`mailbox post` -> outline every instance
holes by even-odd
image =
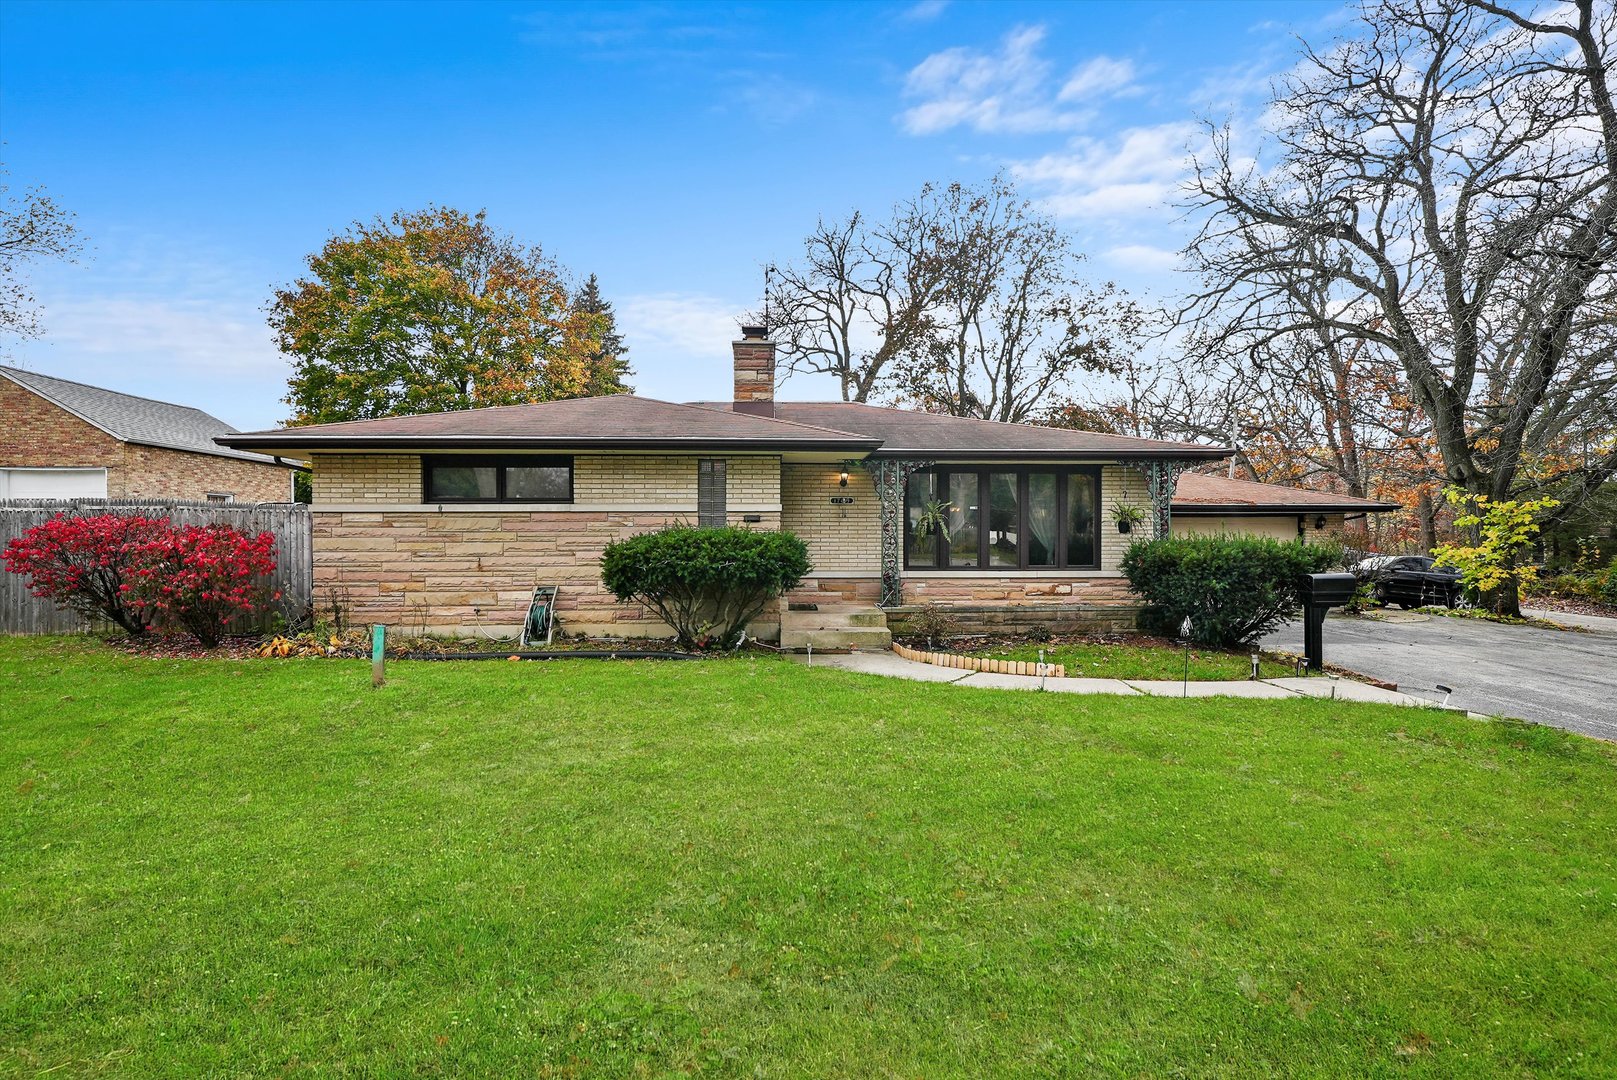
[[[1357,584],[1354,575],[1347,573],[1303,574],[1299,580],[1298,589],[1304,610],[1305,630],[1304,642],[1307,667],[1313,671],[1323,670],[1322,626],[1329,608],[1346,605],[1353,597]]]

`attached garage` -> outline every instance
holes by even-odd
[[[0,468],[0,500],[39,499],[105,499],[108,494],[108,474],[106,468],[50,467]]]
[[[1172,504],[1172,531],[1177,535],[1216,535],[1268,537],[1280,540],[1311,540],[1342,529],[1349,521],[1361,523],[1368,514],[1398,510],[1396,503],[1357,498],[1333,492],[1294,488],[1197,473],[1187,473],[1180,476]]]

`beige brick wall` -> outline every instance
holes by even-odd
[[[847,489],[839,487],[840,464],[785,464],[781,471],[781,526],[806,541],[815,575],[880,574],[880,512],[872,477],[863,467],[850,469]],[[832,505],[832,497],[850,496],[856,501],[851,505]]]
[[[336,455],[324,454],[311,457],[313,503],[358,504],[419,504],[422,498],[420,457],[416,455]]]
[[[1119,571],[1124,552],[1134,540],[1151,536],[1153,515],[1148,485],[1143,474],[1133,468],[1119,465],[1102,467],[1099,509],[1102,553],[1101,566],[1102,571]],[[1112,518],[1112,508],[1119,501],[1138,507],[1145,516],[1145,522],[1134,527],[1131,534],[1120,534]]]
[[[1204,516],[1174,515],[1173,530],[1175,536],[1197,535],[1206,536],[1229,535],[1270,537],[1286,541],[1298,539],[1297,515],[1258,515]],[[1344,514],[1326,514],[1324,528],[1315,527],[1320,514],[1304,514],[1304,527],[1302,537],[1305,542],[1316,542],[1332,531],[1340,531],[1344,525]]]
[[[292,470],[275,465],[219,456],[123,443],[49,401],[5,379],[0,382],[0,467],[99,467],[107,469],[108,497],[164,498],[201,501],[210,492],[230,493],[240,502],[290,501]]]
[[[677,507],[695,513],[697,496],[697,455],[579,455],[574,458],[574,503],[586,505]],[[365,455],[316,455],[314,474],[314,503],[417,505],[422,501],[420,456],[369,454]],[[746,507],[753,512],[779,511],[780,458],[768,456],[727,458],[727,501],[732,508]]]

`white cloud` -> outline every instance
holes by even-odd
[[[1132,92],[1135,74],[1132,62],[1097,56],[1076,67],[1058,88],[1051,63],[1039,53],[1047,31],[1041,25],[1019,26],[1006,35],[997,52],[988,53],[968,47],[954,47],[928,56],[909,72],[903,93],[916,102],[901,114],[900,121],[907,132],[918,135],[931,134],[966,126],[979,132],[1020,134],[1078,129],[1090,121],[1093,111],[1073,104]]]
[[[912,22],[929,22],[939,17],[949,7],[949,0],[919,0],[902,11],[899,17],[902,21]]]
[[[740,308],[715,297],[697,294],[658,293],[628,296],[615,305],[623,331],[632,349],[643,355],[657,350],[670,351],[686,355],[728,356],[729,343],[736,337],[742,312]]]
[[[53,343],[82,353],[99,356],[159,355],[166,364],[203,374],[259,374],[269,371],[283,372],[286,363],[276,348],[263,316],[252,304],[209,300],[169,301],[129,296],[98,296],[53,301],[47,305]]]
[[[1130,271],[1144,273],[1155,273],[1176,269],[1180,260],[1176,252],[1144,244],[1128,244],[1111,248],[1104,253],[1105,259],[1120,268]]]
[[[1135,85],[1136,71],[1132,61],[1125,59],[1119,60],[1104,56],[1098,56],[1079,66],[1068,79],[1057,96],[1059,101],[1074,101],[1099,96],[1114,96],[1127,93],[1139,93],[1139,88]]]
[[[1160,125],[1128,129],[1107,138],[1078,137],[1065,150],[1013,165],[1013,174],[1029,186],[1055,214],[1067,218],[1126,217],[1160,210],[1173,201],[1189,170],[1189,147],[1200,137],[1200,128],[1192,122],[1173,122]]]

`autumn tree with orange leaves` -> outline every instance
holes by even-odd
[[[541,253],[490,227],[483,212],[472,215],[450,208],[432,207],[356,224],[308,259],[308,275],[276,293],[268,318],[280,348],[294,363],[287,398],[294,423],[309,424],[536,402],[623,390],[619,357],[601,355],[599,315],[572,311],[561,270]]]

